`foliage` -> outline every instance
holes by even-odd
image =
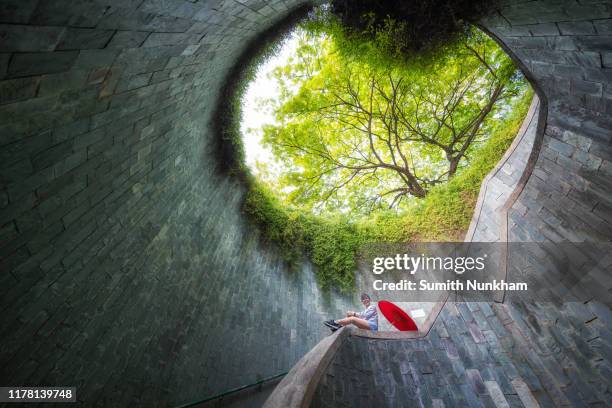
[[[418,0],[408,1],[386,0],[331,0],[330,13],[324,13],[317,22],[328,30],[332,27],[344,35],[346,46],[350,43],[360,46],[370,44],[383,55],[396,59],[411,59],[432,53],[439,53],[440,49],[462,40],[471,31],[468,22],[478,21],[496,8],[497,0]],[[346,50],[355,50],[354,46],[349,45]]]
[[[265,237],[281,246],[285,259],[292,263],[299,262],[304,255],[312,261],[316,268],[318,278],[323,287],[336,287],[346,291],[353,287],[357,256],[364,244],[377,242],[452,241],[461,240],[469,224],[483,179],[493,168],[511,144],[519,129],[534,94],[529,90],[513,103],[511,113],[492,127],[490,136],[475,155],[471,165],[462,170],[449,182],[435,187],[427,197],[417,201],[401,215],[391,211],[379,211],[372,216],[354,222],[341,215],[333,218],[316,216],[282,203],[268,187],[253,181],[250,186],[244,208],[245,213],[260,227]]]
[[[315,266],[319,283],[324,287],[335,287],[345,291],[353,286],[354,274],[356,263],[356,254],[362,242],[362,238],[355,225],[343,217],[329,218],[318,217],[295,208],[289,207],[280,202],[270,190],[260,183],[251,183],[244,205],[244,211],[260,228],[265,237],[281,246],[285,261],[293,265],[301,260],[305,255]]]
[[[308,6],[303,6],[292,11],[274,27],[263,32],[255,39],[246,45],[245,49],[234,66],[228,73],[220,93],[213,117],[217,119],[212,124],[216,139],[215,147],[221,171],[232,173],[241,177],[249,173],[245,165],[245,158],[244,147],[241,140],[240,123],[242,119],[242,98],[249,83],[254,80],[259,65],[278,52],[282,44],[283,39],[290,34],[298,22],[303,21],[311,10]]]
[[[335,39],[317,32],[313,34],[302,30],[295,58],[275,72],[275,78],[282,90],[280,99],[267,101],[276,110],[276,124],[265,126],[263,140],[285,170],[281,174],[261,172],[262,179],[278,187],[286,202],[319,213],[350,212],[354,218],[383,208],[396,206],[408,197],[425,197],[431,188],[452,178],[461,167],[466,165],[472,153],[486,137],[493,122],[490,118],[508,106],[509,100],[518,93],[524,82],[509,58],[492,40],[478,30],[473,30],[465,40],[425,66],[421,64],[378,64],[368,60],[353,60],[338,52]]]
[[[491,135],[485,144],[473,155],[474,159],[464,170],[448,183],[436,187],[426,199],[416,203],[414,207],[408,210],[403,219],[407,227],[406,237],[412,237],[422,241],[448,241],[461,240],[470,223],[483,179],[496,165],[509,147],[517,133],[526,114],[533,96],[533,92],[530,88],[511,106],[511,113],[502,121],[497,122],[491,129]]]

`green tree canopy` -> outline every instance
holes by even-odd
[[[510,105],[510,101],[525,86],[525,82],[507,55],[487,36],[475,29],[461,42],[428,60],[390,64],[383,59],[365,59],[340,51],[332,36],[301,29],[296,55],[284,66],[277,69],[274,76],[282,88],[279,100],[268,100],[263,104],[275,110],[276,124],[265,126],[263,140],[284,170],[281,175],[263,172],[262,177],[287,202],[316,212],[349,212],[356,215],[365,214],[380,208],[400,208],[407,198],[424,198],[434,185],[448,181],[465,167],[486,138],[495,119],[503,115]]]

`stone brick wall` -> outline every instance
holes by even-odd
[[[514,299],[504,304],[480,302],[464,303],[446,303],[427,338],[412,340],[377,340],[352,336],[343,342],[323,376],[315,393],[312,406],[325,408],[362,406],[367,407],[514,407],[518,408],[608,406],[612,405],[612,394],[610,390],[610,367],[612,336],[609,328],[611,313],[592,304],[567,303],[558,308],[543,304],[534,304],[533,299]],[[591,323],[585,327],[584,321],[590,319]]]
[[[308,265],[302,273],[287,271],[277,254],[246,225],[239,211],[241,189],[230,179],[216,174],[209,121],[223,78],[249,41],[303,1],[279,0],[4,0],[0,5],[0,233],[1,383],[14,385],[71,383],[79,388],[79,398],[89,405],[174,405],[286,370],[320,338],[320,320],[345,308],[349,300],[319,293]],[[612,236],[611,80],[612,60],[611,1],[588,0],[509,0],[495,17],[483,22],[523,63],[547,102],[548,116],[543,147],[533,174],[508,216],[511,240],[609,240]]]
[[[286,371],[327,332],[320,322],[344,311],[351,300],[318,290],[312,268],[306,264],[301,271],[289,271],[278,254],[244,221],[240,209],[242,189],[233,179],[214,173],[217,166],[209,124],[222,81],[247,42],[291,11],[298,2],[280,1],[241,2],[172,0],[10,1],[0,3],[0,257],[1,325],[0,382],[4,385],[66,384],[78,387],[78,397],[86,406],[173,405],[194,400]]]
[[[612,237],[612,94],[612,1],[539,0],[535,1],[507,1],[496,17],[483,22],[522,62],[548,102],[547,121],[542,149],[534,170],[522,194],[509,212],[509,239],[515,241],[590,241],[610,241]]]

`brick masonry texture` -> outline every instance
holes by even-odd
[[[303,1],[159,0],[5,0],[0,5],[0,288],[1,325],[0,382],[4,385],[70,384],[78,387],[79,400],[86,406],[165,406],[183,403],[285,371],[323,336],[320,321],[344,310],[352,300],[319,291],[308,264],[299,271],[288,270],[277,253],[245,221],[239,209],[243,191],[233,179],[217,174],[210,120],[223,79],[247,43]],[[508,216],[510,240],[593,241],[612,239],[612,74],[612,2],[588,0],[507,0],[496,15],[481,23],[513,51],[546,100],[547,118],[543,145],[534,172]],[[583,380],[596,360],[598,372],[610,372],[609,308],[591,306],[597,323],[608,322],[597,336],[589,337],[585,320],[575,320],[575,331],[560,332],[559,345],[567,335],[584,351],[582,359],[555,378],[556,389],[524,370],[511,385],[526,407],[530,392],[544,407],[547,396],[538,397],[537,378],[551,400],[565,403]],[[465,365],[477,392],[499,402],[509,389],[504,380],[481,372],[484,389],[473,365]],[[610,402],[605,390],[586,388],[588,395]],[[558,366],[548,357],[541,362],[546,372],[557,373]],[[534,356],[527,348],[514,348],[518,361]],[[468,384],[459,384],[462,393],[472,402]],[[552,351],[571,357],[570,347]],[[425,351],[412,355],[421,360],[429,358]],[[533,310],[543,315],[558,316],[547,310]],[[530,311],[517,308],[517,317]],[[570,321],[579,312],[568,310]]]
[[[352,336],[343,342],[321,380],[315,394],[312,406],[319,407],[522,407],[557,407],[610,406],[612,402],[609,376],[612,339],[609,327],[611,315],[607,306],[600,304],[567,303],[560,307],[545,303],[533,304],[533,299],[513,299],[503,304],[480,302],[446,304],[427,337],[416,340],[376,340]]]
[[[243,189],[237,181],[217,173],[209,124],[220,85],[245,43],[296,7],[290,1],[269,1],[255,7],[233,1],[105,1],[85,2],[60,0],[56,2],[2,2],[0,33],[0,78],[0,216],[1,324],[0,381],[3,385],[72,384],[78,388],[78,397],[83,406],[170,406],[202,398],[286,371],[328,331],[321,322],[352,308],[352,299],[320,291],[309,264],[293,272],[274,249],[262,241],[240,212]]]

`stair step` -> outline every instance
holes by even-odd
[[[525,408],[540,408],[539,404],[529,389],[527,385],[523,380],[519,379],[515,379],[511,381],[511,382]]]
[[[497,408],[511,408],[505,397],[500,387],[496,381],[485,381],[486,388],[494,403]]]

